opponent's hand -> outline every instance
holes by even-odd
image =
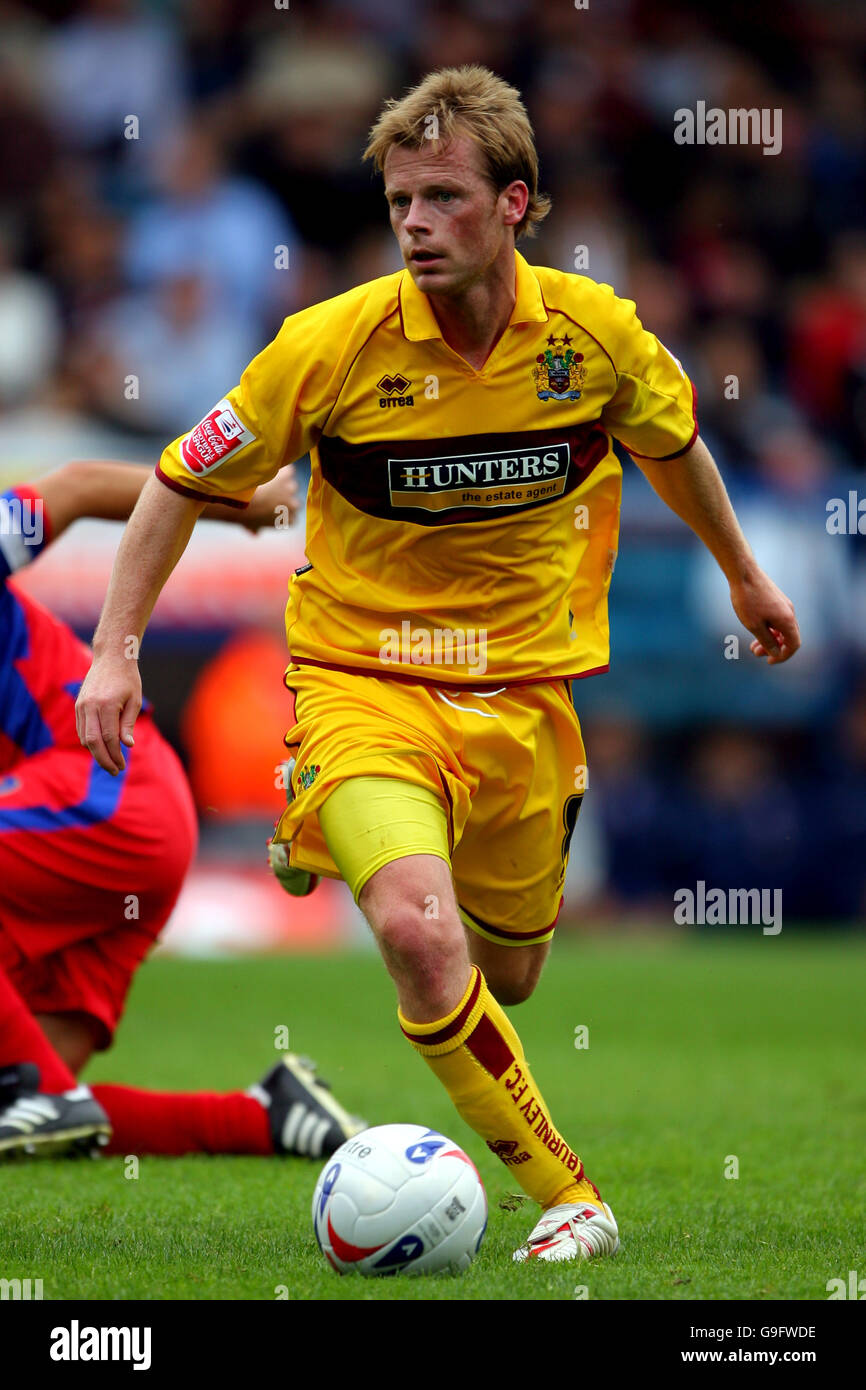
[[[757,570],[748,578],[731,584],[731,601],[737,617],[754,636],[749,649],[758,657],[767,657],[769,665],[778,664],[787,660],[801,647],[801,637],[793,606],[786,596],[763,571]]]
[[[293,524],[300,509],[300,496],[294,467],[288,464],[269,482],[259,487],[247,507],[239,518],[242,525],[254,532],[277,525],[283,527]]]
[[[79,742],[89,750],[99,766],[115,776],[126,768],[122,747],[134,747],[133,729],[143,701],[141,682],[137,661],[123,657],[110,659],[95,658],[80,690],[75,709]]]

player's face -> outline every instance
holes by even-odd
[[[522,215],[520,182],[499,195],[484,173],[483,154],[468,137],[457,137],[447,144],[432,141],[420,149],[392,146],[384,160],[385,192],[390,211],[390,219],[406,265],[417,287],[429,295],[459,295],[480,279],[503,252],[510,254],[513,246],[512,228]]]

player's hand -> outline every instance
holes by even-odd
[[[287,465],[269,482],[259,487],[240,518],[241,524],[254,532],[278,525],[282,528],[294,523],[300,508],[300,497],[294,466]]]
[[[757,570],[748,578],[731,584],[731,601],[737,617],[754,636],[749,648],[756,657],[767,657],[768,665],[778,664],[787,660],[801,647],[801,638],[793,606],[786,596],[763,571]]]
[[[109,659],[96,657],[81,687],[75,708],[77,732],[81,744],[89,750],[99,766],[115,776],[127,766],[121,748],[134,746],[133,729],[143,701],[138,663],[130,658]]]

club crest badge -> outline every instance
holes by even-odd
[[[562,401],[579,399],[586,374],[586,369],[583,364],[583,354],[571,349],[571,339],[566,333],[563,337],[548,336],[546,351],[538,354],[532,372],[538,398],[543,401],[551,399]]]

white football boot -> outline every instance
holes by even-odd
[[[569,1203],[555,1206],[545,1210],[524,1244],[513,1255],[513,1260],[520,1262],[535,1259],[554,1261],[584,1260],[603,1255],[614,1255],[620,1244],[617,1225],[611,1209],[602,1202],[596,1205],[585,1203]]]

